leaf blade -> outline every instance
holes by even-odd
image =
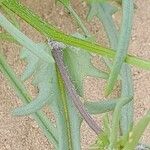
[[[140,138],[146,128],[150,122],[150,112],[148,112],[147,115],[144,116],[137,124],[138,125],[135,125],[130,133],[129,140],[125,145],[123,150],[125,150],[134,149],[138,144]]]
[[[126,56],[128,47],[131,34],[132,23],[133,17],[133,12],[134,8],[133,1],[131,0],[123,1],[123,15],[122,24],[120,32],[118,39],[117,53],[116,54],[113,65],[108,81],[106,86],[106,90],[105,93],[107,97],[112,91],[116,82],[118,76],[122,67],[122,65]]]

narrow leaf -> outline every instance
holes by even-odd
[[[134,7],[133,6],[133,1],[131,0],[125,0],[127,1],[123,1],[123,15],[122,24],[118,40],[117,54],[116,55],[113,65],[109,78],[106,88],[106,90],[105,94],[108,95],[111,93],[116,82],[118,75],[119,74],[122,67],[122,65],[126,56],[129,43],[130,39],[132,26],[133,14]]]
[[[134,110],[133,106],[134,102],[134,100],[133,100],[128,103],[129,104],[124,105],[124,106],[121,111],[121,115],[120,124],[121,132],[123,135],[129,132],[131,129],[133,125],[133,120]],[[124,97],[133,97],[134,94],[133,89],[133,83],[131,69],[127,64],[123,64],[123,66],[121,72],[122,81],[121,85],[122,83],[121,96]]]
[[[137,124],[137,125],[134,126],[132,131],[131,131],[129,136],[129,140],[125,145],[123,150],[129,150],[129,149],[131,150],[135,148],[137,146],[140,139],[147,126],[149,125],[150,121],[150,112],[142,118]]]
[[[15,73],[14,72],[9,65],[0,50],[0,69],[5,76],[8,80],[11,86],[14,88],[17,95],[23,102],[23,103],[28,104],[31,100],[31,98],[23,84],[19,79]],[[58,140],[57,142],[58,137],[56,128],[55,128],[46,116],[42,111],[40,111],[38,112],[33,114],[33,117],[37,122],[39,126],[43,131],[46,136],[47,136],[48,140],[54,144],[56,148],[58,145]]]
[[[45,61],[43,61],[38,57],[34,55],[27,49],[23,49],[22,56],[22,58],[26,59],[28,63],[28,64],[27,68],[26,68],[22,78],[24,79],[28,79],[33,73],[34,77],[34,84],[38,87],[39,91],[38,96],[32,101],[29,104],[15,109],[13,112],[14,115],[27,115],[35,112],[39,110],[48,103],[51,103],[53,99],[51,98],[53,94],[53,82],[52,84],[54,69],[54,63],[45,63]],[[48,46],[44,44],[37,44],[36,47],[50,54],[50,51]]]
[[[44,61],[49,62],[47,63],[51,62],[55,62],[54,61],[50,55],[46,53],[46,52],[41,49],[39,49],[37,48],[35,43],[26,36],[20,31],[10,22],[0,13],[0,25],[9,33],[10,33],[15,40],[22,45],[27,48],[35,55]]]
[[[96,102],[85,101],[85,106],[87,109],[89,113],[94,114],[98,114],[107,112],[112,111],[114,110],[117,104],[118,102],[119,104],[119,101],[123,98],[120,98],[116,99],[104,100],[100,100]],[[127,101],[125,104],[124,102],[124,105],[128,103]]]
[[[58,138],[59,144],[59,148],[63,150],[64,148],[64,150],[68,149],[69,150],[76,149],[80,150],[81,149],[80,140],[80,131],[81,121],[79,114],[78,114],[76,109],[72,103],[72,102],[71,98],[67,95],[64,87],[63,82],[59,73],[57,69],[56,69],[53,81],[55,83],[53,87],[54,91],[54,95],[53,100],[50,106],[53,111],[56,118],[56,124],[58,132],[59,137]],[[62,139],[63,136],[63,141]]]
[[[103,25],[105,29],[110,42],[110,46],[114,49],[117,49],[118,41],[118,32],[112,17],[112,14],[115,13],[115,9],[113,6],[106,2],[105,3],[101,3],[98,1],[91,0],[89,4],[90,6],[89,14],[91,14],[93,13],[92,17],[95,16],[96,16],[99,18]],[[122,87],[121,94],[122,97],[132,97],[133,95],[133,86],[132,82],[131,71],[130,67],[126,64],[123,64],[121,71],[121,83]],[[121,126],[121,130],[122,134],[126,134],[130,129],[132,127],[133,121],[133,101],[129,102],[131,103],[125,105],[122,109],[121,116],[120,124]],[[107,62],[106,58],[105,61]]]
[[[110,143],[109,148],[112,149],[116,148],[117,144],[117,140],[119,127],[120,116],[121,110],[124,105],[124,104],[128,103],[133,99],[129,97],[124,98],[126,97],[123,98],[121,99],[120,100],[117,104],[113,113],[112,122],[112,126],[110,134]]]
[[[97,69],[92,65],[91,61],[92,57],[91,54],[85,51],[80,49],[81,48],[69,47],[68,47],[63,50],[64,62],[67,67],[67,69],[74,84],[76,89],[80,96],[83,96],[83,81],[87,76],[91,76],[99,78],[107,79],[108,78],[108,74],[102,71]],[[83,39],[84,39],[86,38],[85,37],[79,34],[75,34],[76,37]],[[85,39],[87,40],[89,39],[87,38]]]

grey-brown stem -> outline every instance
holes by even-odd
[[[51,44],[52,50],[52,54],[55,60],[57,66],[59,70],[65,85],[66,91],[67,89],[68,94],[71,98],[75,106],[83,118],[89,126],[97,135],[100,134],[101,130],[101,129],[96,123],[89,113],[88,113],[83,104],[80,100],[80,99],[76,91],[74,86],[71,81],[67,70],[64,63],[63,59],[63,55],[60,44],[56,42],[57,43],[53,42],[49,42],[50,46]]]

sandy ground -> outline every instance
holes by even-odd
[[[15,96],[15,92],[10,88],[7,82],[2,74],[0,74],[0,150],[53,150],[54,148],[48,142],[46,138],[38,127],[34,120],[29,117],[21,117],[17,118],[11,116],[11,110],[21,104],[19,99]],[[150,0],[142,1],[144,0],[137,0],[136,3],[138,8],[135,12],[134,23],[132,35],[132,40],[130,44],[130,53],[140,57],[146,58],[150,60],[150,14]],[[65,32],[69,33],[73,33],[77,30],[80,30],[72,23],[72,19],[70,19],[61,6],[55,6],[54,1],[50,0],[33,0],[22,0],[23,3],[27,5],[44,18],[61,29]],[[134,97],[135,105],[135,121],[137,122],[146,112],[150,107],[150,82],[150,72],[139,69],[132,67],[133,75],[135,95]],[[19,76],[24,69],[25,63],[18,59],[20,47],[15,46],[17,45],[4,43],[2,45],[5,54],[9,63],[14,69]],[[93,78],[89,78],[85,82],[85,96],[92,99],[99,99],[104,97],[101,91],[102,87],[101,86],[102,81]],[[98,42],[99,42],[106,46],[107,42],[105,33],[103,30],[102,26],[95,18],[93,22],[87,24],[87,26],[92,33],[96,36]],[[95,136],[93,132],[89,130],[86,124],[82,124],[82,136],[81,138],[83,150],[88,150],[87,145],[93,141]],[[42,36],[25,23],[23,22],[21,26],[24,33],[34,40],[39,42],[45,40]],[[73,2],[75,8],[79,13],[84,20],[85,20],[87,11],[85,3],[78,0]],[[144,135],[142,141],[147,144],[150,144],[150,125]],[[30,85],[30,81],[26,82],[26,84],[29,88],[29,92],[34,96],[37,90]],[[117,21],[121,16],[116,16]],[[98,124],[100,119],[97,116]],[[99,64],[95,61],[99,68]]]

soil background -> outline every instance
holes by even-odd
[[[9,86],[6,80],[2,74],[0,74],[0,150],[54,150],[53,146],[49,144],[46,138],[43,134],[34,120],[30,117],[15,117],[11,116],[11,110],[16,107],[21,105],[20,100],[16,97],[15,93]],[[134,22],[132,34],[132,38],[129,49],[129,52],[139,57],[145,58],[150,60],[150,0],[136,0],[137,9],[135,11]],[[55,5],[54,0],[23,0],[21,1],[35,12],[52,24],[56,26],[66,33],[75,33],[76,31],[81,32],[78,28],[75,23],[61,5]],[[135,95],[134,94],[135,108],[134,112],[135,114],[135,123],[150,109],[150,72],[139,69],[132,67],[132,71],[134,83],[134,87]],[[9,63],[13,68],[18,75],[20,75],[25,67],[25,63],[19,59],[19,52],[21,47],[3,42],[1,44],[5,55]],[[104,97],[102,92],[101,92],[104,87],[104,81],[90,77],[89,77],[84,81],[85,89],[85,97],[92,99],[100,99]],[[86,24],[88,28],[95,36],[98,42],[107,47],[108,42],[102,25],[96,17],[92,22]],[[82,134],[81,138],[83,150],[88,150],[88,145],[92,143],[95,139],[95,135],[84,122],[81,129],[82,130]],[[32,39],[37,42],[41,42],[45,40],[38,32],[24,22],[20,23],[22,31]],[[86,15],[88,11],[87,7],[85,2],[80,0],[73,1],[73,5],[76,10],[81,17],[86,21]],[[141,140],[146,144],[150,144],[150,125],[145,132]],[[34,97],[38,91],[32,87],[30,80],[25,83],[29,87],[29,91]],[[119,13],[114,16],[117,24],[119,25],[121,17]],[[100,68],[101,66],[96,56],[93,60],[93,62],[96,66]],[[100,124],[101,117],[95,117],[97,122]],[[53,115],[51,114],[51,118],[53,121]],[[114,95],[118,94],[117,91]]]

